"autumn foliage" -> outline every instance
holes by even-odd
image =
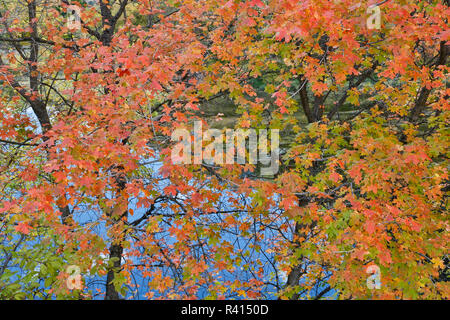
[[[448,233],[449,79],[449,2],[445,0],[412,1],[302,0],[126,0],[72,1],[8,0],[0,8],[0,297],[11,299],[97,298],[114,299],[275,299],[449,299]],[[272,177],[261,177],[257,165],[173,164],[171,134],[175,128],[191,128],[194,120],[202,120],[205,128],[219,121],[208,109],[225,101],[233,104],[233,128],[281,129],[280,171]],[[79,266],[83,285],[80,290],[67,287],[67,266]],[[378,5],[382,15],[380,29],[366,27],[370,5]],[[81,8],[80,29],[69,28],[67,22],[69,4]],[[371,264],[380,268],[381,288],[371,290],[366,284]]]

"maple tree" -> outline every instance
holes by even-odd
[[[0,0],[0,197],[0,298],[93,298],[220,299],[243,298],[318,299],[322,298],[405,299],[448,299],[448,179],[449,114],[448,61],[449,49],[449,1],[263,0],[124,0],[91,2],[62,0]],[[280,171],[272,177],[260,177],[258,165],[172,164],[172,130],[192,126],[193,120],[202,120],[206,128],[215,121],[207,115],[207,107],[225,98],[233,104],[237,127],[281,130],[282,136]],[[70,290],[67,285],[67,265],[79,267],[84,287]],[[376,290],[366,287],[367,267],[375,265],[380,269],[381,287]],[[368,6],[381,7],[381,29],[367,29]],[[70,29],[66,23],[69,5],[77,5],[81,11],[80,29]]]

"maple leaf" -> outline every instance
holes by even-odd
[[[443,260],[439,258],[434,258],[430,261],[432,262],[434,267],[438,269],[444,269],[445,266]]]
[[[32,228],[26,223],[19,222],[15,227],[15,230],[23,234],[27,235],[31,232],[30,231]]]
[[[370,234],[373,234],[374,233],[376,228],[376,224],[373,221],[369,220],[367,221],[366,221],[364,226],[366,231]]]

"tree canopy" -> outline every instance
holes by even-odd
[[[361,0],[96,0],[0,0],[0,299],[196,299],[449,299],[448,219],[449,95],[449,0]],[[261,175],[261,164],[172,163],[171,153],[175,144],[170,137],[175,129],[193,130],[194,121],[202,121],[203,128],[280,130],[279,171],[270,176]],[[370,287],[367,278],[377,275],[380,288]]]

